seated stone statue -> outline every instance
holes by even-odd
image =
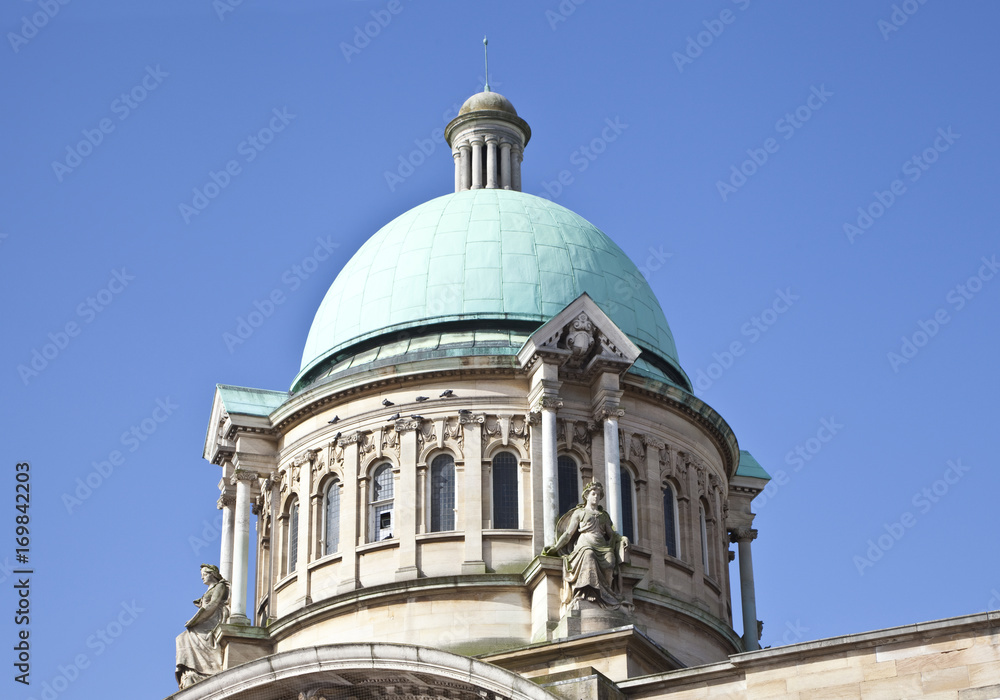
[[[208,588],[203,597],[193,602],[199,609],[190,620],[185,623],[186,630],[176,638],[176,679],[181,690],[222,671],[223,650],[214,643],[214,633],[215,629],[228,618],[229,583],[223,579],[217,567],[209,564],[201,564],[201,578]]]
[[[621,577],[621,567],[629,544],[628,539],[615,531],[610,517],[598,503],[604,496],[603,486],[595,481],[586,487],[583,493],[584,502],[563,515],[557,523],[557,541],[541,553],[547,556],[561,556],[563,560],[563,579],[562,602],[563,611],[578,610],[581,601],[588,601],[604,609],[630,612],[633,606],[624,598]]]

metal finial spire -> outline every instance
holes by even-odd
[[[485,81],[484,92],[490,92],[490,89],[488,81],[488,41],[485,35],[483,41],[484,46],[485,68],[486,71],[485,76]]]

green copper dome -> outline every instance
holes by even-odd
[[[496,189],[476,189],[441,196],[407,211],[376,232],[345,265],[322,301],[307,337],[296,388],[309,383],[325,368],[378,346],[452,329],[467,331],[531,330],[551,318],[585,291],[643,351],[641,367],[657,368],[654,373],[687,388],[690,384],[680,367],[672,334],[660,305],[637,267],[609,237],[577,214],[546,199],[515,191]]]

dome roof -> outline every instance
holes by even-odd
[[[502,111],[517,116],[516,110],[508,99],[496,92],[486,92],[484,91],[476,94],[467,99],[460,109],[458,114],[462,115],[473,111],[488,110]]]
[[[660,366],[677,384],[690,385],[678,362],[674,340],[660,305],[637,267],[609,237],[574,212],[546,199],[511,190],[477,189],[441,196],[409,210],[381,228],[350,259],[330,287],[315,316],[309,332],[296,385],[308,373],[352,353],[352,348],[372,347],[381,338],[392,343],[404,329],[408,336],[461,324],[485,329],[514,327],[514,322],[543,324],[584,292],[642,349],[645,362]]]

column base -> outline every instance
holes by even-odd
[[[468,575],[471,574],[486,574],[486,565],[484,561],[467,561],[462,563],[462,574]]]
[[[419,572],[416,566],[409,566],[398,569],[395,573],[395,581],[404,581],[417,579],[419,576]]]
[[[249,618],[244,614],[231,614],[227,620],[226,624],[230,625],[239,626],[251,626],[251,622]]]

